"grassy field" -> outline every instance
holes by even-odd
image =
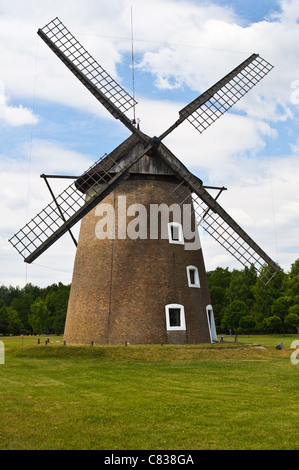
[[[299,339],[298,335],[288,336],[241,336],[237,345],[230,341],[213,345],[159,346],[63,346],[61,337],[51,337],[47,346],[43,337],[39,346],[35,337],[1,338],[5,345],[5,364],[0,366],[0,449],[38,450],[55,449],[154,450],[273,449],[299,449],[299,366],[290,362],[292,340]],[[285,350],[279,351],[274,348],[282,340]]]

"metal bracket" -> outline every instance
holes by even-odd
[[[63,221],[66,222],[66,220],[63,214],[63,212],[59,204],[58,203],[56,198],[49,183],[47,178],[54,178],[63,179],[61,178],[70,179],[77,179],[77,177],[75,176],[64,176],[60,175],[54,176],[56,175],[47,175],[43,174],[39,177],[43,178],[55,203]],[[68,231],[76,247],[78,243],[70,229],[68,229]]]

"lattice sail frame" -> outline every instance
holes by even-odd
[[[121,167],[109,156],[105,155],[96,162],[79,178],[66,188],[55,200],[48,205],[12,237],[9,241],[21,255],[25,260],[34,252],[60,228],[75,215],[78,211],[84,209],[90,199],[95,198],[98,193],[102,191],[104,185],[108,186],[115,173],[119,171]],[[84,185],[86,182],[83,177],[88,174],[88,199],[87,201]],[[84,184],[78,184],[79,180],[84,181]],[[105,160],[104,165],[100,164]]]
[[[273,66],[257,54],[254,54],[242,64],[202,95],[188,105],[179,112],[181,118],[185,118],[201,133],[226,112],[235,104],[247,93],[262,79],[272,70]],[[203,104],[201,102],[204,95],[208,96],[206,100]]]
[[[125,112],[132,108],[137,103],[102,67],[86,50],[74,36],[70,32],[57,17],[38,31],[43,33],[72,64],[74,66],[122,112]]]
[[[279,269],[275,269],[267,264],[264,258],[237,233],[219,214],[215,212],[196,194],[192,192],[192,197],[193,203],[191,207],[190,202],[190,192],[182,181],[171,193],[174,200],[187,210],[189,209],[195,216],[196,222],[224,248],[244,266],[250,269],[253,266],[256,271],[259,280],[266,286],[277,273]]]

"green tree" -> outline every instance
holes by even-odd
[[[221,324],[221,321],[224,314],[224,311],[227,305],[227,300],[226,291],[222,287],[218,286],[215,285],[210,288],[210,292],[211,300],[213,307],[213,308],[215,323],[217,326]]]
[[[70,286],[66,286],[61,283],[60,282],[56,289],[48,293],[45,299],[46,304],[48,309],[50,313],[50,328],[52,333],[57,334],[61,334],[64,332],[64,328],[66,317],[69,295],[70,290]]]
[[[230,302],[236,300],[244,301],[249,308],[253,305],[254,301],[253,287],[256,283],[257,278],[255,269],[252,266],[251,268],[245,267],[243,271],[233,270],[229,287],[227,290],[227,295]]]
[[[288,277],[285,283],[285,291],[286,295],[290,296],[293,298],[297,296],[298,298],[299,294],[299,274],[296,275]]]
[[[0,308],[0,334],[5,335],[9,332],[7,330],[8,328],[7,311],[7,307],[4,306],[4,302],[0,300],[1,305],[3,305]]]
[[[28,320],[33,330],[34,335],[35,334],[48,333],[50,325],[50,313],[48,309],[47,305],[44,299],[37,298],[30,308],[30,313],[28,316]]]
[[[11,307],[5,307],[6,311],[7,327],[7,334],[9,334],[18,335],[23,327],[22,323],[19,317],[18,313],[14,308],[10,306]]]
[[[208,281],[213,308],[216,326],[221,326],[221,321],[224,314],[224,310],[228,304],[227,290],[230,284],[231,274],[228,268],[217,267],[215,270],[207,272]]]
[[[240,319],[244,316],[248,315],[248,308],[244,301],[235,300],[232,302],[226,307],[223,319],[222,320],[221,327],[226,330],[231,329],[237,333],[239,325]]]
[[[264,326],[266,330],[272,332],[276,333],[281,332],[282,328],[282,320],[277,316],[273,316],[266,318],[264,321]]]
[[[298,275],[299,275],[299,259],[298,259],[292,264],[291,265],[291,269],[289,275],[290,278],[292,278]]]
[[[299,304],[298,300],[299,298],[299,259],[297,259],[291,266],[290,272],[287,275],[285,280],[284,281],[284,289],[285,293],[284,295],[290,296],[294,300],[294,304],[298,303]],[[295,299],[297,296],[297,302]]]
[[[254,303],[252,307],[252,312],[255,318],[258,325],[262,325],[264,319],[271,316],[272,314],[271,308],[274,301],[283,295],[284,295],[284,282],[287,276],[282,270],[276,274],[272,280],[266,285],[258,280],[253,287]]]
[[[299,325],[299,304],[289,308],[290,313],[284,317],[284,323],[287,329],[290,333],[294,333],[298,327]]]
[[[283,296],[273,301],[271,308],[272,315],[279,317],[283,322],[284,317],[288,314],[290,306],[291,306],[292,302],[292,298],[288,296]]]
[[[207,272],[208,279],[210,288],[211,287],[215,285],[224,289],[224,290],[228,288],[230,284],[231,274],[229,270],[229,268],[225,268],[217,267],[215,270]]]
[[[3,301],[5,306],[10,306],[11,303],[13,299],[19,296],[21,291],[20,291],[19,287],[14,288],[14,287],[11,286],[7,287],[3,285],[1,286],[0,287],[0,300],[2,300]]]
[[[294,304],[296,305],[292,305],[289,309],[289,315],[290,313],[295,314],[299,316],[299,304]]]
[[[239,325],[240,329],[248,334],[253,331],[256,327],[256,322],[253,316],[251,315],[246,315],[248,316],[243,316],[240,318]]]
[[[27,294],[23,291],[22,291],[20,296],[17,297],[13,299],[10,306],[14,308],[18,313],[18,315],[23,325],[23,328],[28,332],[32,332],[32,330],[31,325],[30,325],[28,320],[28,316],[30,312],[30,308],[35,299],[29,294]]]

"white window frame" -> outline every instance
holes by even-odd
[[[212,343],[217,342],[217,334],[214,317],[213,309],[212,305],[207,305],[206,308],[208,324],[210,336],[210,339]]]
[[[185,331],[186,329],[185,315],[184,306],[180,304],[169,304],[165,306],[166,322],[166,327],[167,331]],[[180,326],[171,326],[170,323],[170,310],[173,309],[179,309],[180,311]]]
[[[184,243],[183,229],[181,224],[177,222],[169,222],[167,228],[168,226],[168,233],[169,243],[174,244],[178,244],[183,245]],[[172,232],[171,228],[174,227],[178,228],[178,240],[174,240],[172,237]]]
[[[200,284],[198,268],[190,265],[186,267],[187,272],[188,286],[191,287],[200,288]],[[195,282],[193,283],[191,282],[191,278],[190,271],[194,271],[194,278]]]

